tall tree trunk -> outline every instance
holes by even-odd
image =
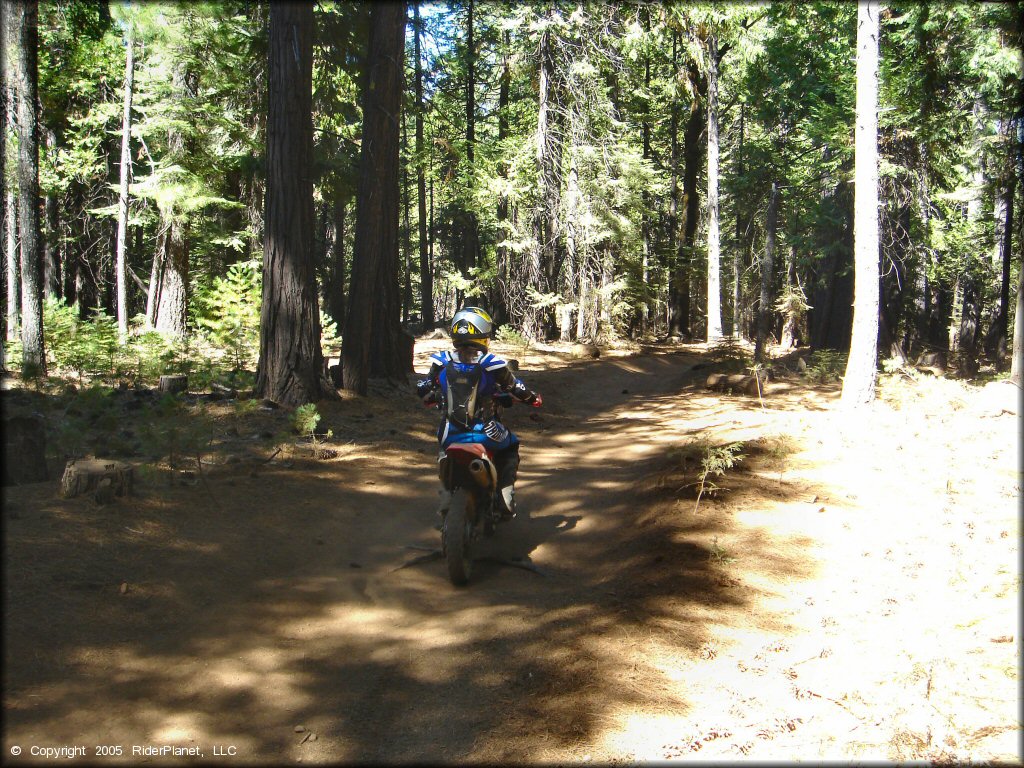
[[[790,350],[798,346],[798,331],[797,324],[800,314],[791,304],[786,308],[780,340],[780,348],[784,350]],[[787,252],[785,290],[787,296],[791,296],[798,288],[795,276],[795,247],[791,244]]]
[[[475,169],[475,89],[476,85],[474,27],[474,0],[467,0],[466,43],[466,79],[465,102],[466,136],[466,155],[468,176],[465,182],[468,189],[473,189]],[[478,221],[471,202],[462,213],[462,264],[465,271],[464,276],[468,277],[468,270],[478,266],[479,258],[479,242]]]
[[[770,320],[772,307],[771,287],[773,278],[774,264],[774,254],[776,247],[779,188],[778,183],[773,181],[767,213],[766,230],[766,242],[765,257],[762,263],[761,273],[760,299],[758,308],[756,340],[754,357],[756,362],[761,363],[767,362],[766,343],[769,330],[768,325]]]
[[[191,285],[189,268],[190,242],[185,219],[173,202],[160,209],[157,241],[147,303],[147,320],[159,332],[170,337],[181,338],[186,335],[187,305]],[[184,136],[178,129],[172,127],[168,133],[168,157],[178,160],[187,155]],[[188,93],[187,74],[183,69],[175,69],[172,80],[175,91],[179,94]],[[311,220],[309,227],[311,243],[313,224]]]
[[[56,299],[62,295],[61,269],[60,225],[59,204],[55,194],[45,195],[44,208],[45,221],[43,293],[45,298]]]
[[[189,283],[189,243],[182,224],[177,219],[167,222],[163,233],[158,240],[157,253],[154,261],[159,263],[158,278],[155,283],[151,280],[150,287],[151,294],[155,291],[153,306],[154,316],[153,326],[160,333],[171,338],[182,338],[186,335],[188,289]]]
[[[718,47],[717,38],[713,33],[708,39],[709,68],[708,75],[708,235],[707,276],[707,342],[712,343],[722,338],[720,267],[720,234],[718,177],[719,171],[718,100]]]
[[[21,294],[21,336],[23,351],[22,374],[24,378],[46,375],[43,329],[42,300],[42,242],[39,211],[38,157],[39,153],[37,106],[37,84],[38,0],[26,0],[14,4],[10,14],[14,18],[11,31],[15,38],[15,53],[12,71],[17,103],[16,117],[18,144],[18,198],[20,245]]]
[[[640,324],[642,334],[647,334],[650,318],[649,281],[649,272],[654,248],[653,243],[651,212],[652,207],[650,194],[644,190],[643,197],[643,211],[641,221],[643,248],[640,289],[642,297]],[[649,106],[643,115],[642,131],[643,158],[648,161],[651,156],[651,126],[649,120]],[[650,55],[645,55],[644,64],[644,89],[646,93],[650,90],[651,75]],[[644,16],[644,26],[645,34],[649,34],[650,28],[650,17],[649,13]]]
[[[492,317],[499,323],[505,323],[509,318],[508,298],[509,294],[510,249],[505,245],[512,235],[509,219],[509,197],[503,185],[498,196],[496,213],[498,242],[495,248],[497,275],[497,292],[492,307]],[[506,29],[503,33],[503,43],[501,55],[502,67],[499,85],[498,112],[498,142],[499,152],[505,152],[505,143],[508,137],[508,115],[511,74],[509,56],[510,32]],[[510,167],[508,160],[503,157],[498,164],[498,174],[503,183],[507,181]]]
[[[131,115],[134,80],[134,23],[129,19],[126,25],[125,40],[126,58],[125,69],[121,142],[116,255],[116,265],[115,270],[117,294],[117,321],[120,334],[126,336],[128,328],[126,258],[128,230],[129,190],[131,175],[131,155],[130,151],[131,131]]]
[[[707,79],[700,76],[695,63],[689,65],[689,78],[697,86],[684,132],[683,155],[683,181],[681,237],[676,254],[676,270],[673,281],[671,321],[671,335],[686,337],[691,335],[690,315],[691,303],[691,293],[690,279],[693,253],[699,219],[700,201],[698,186],[699,171],[703,163],[701,153],[701,139],[705,125],[705,111],[702,101],[707,92]]]
[[[345,278],[346,261],[345,248],[346,226],[346,197],[336,192],[332,207],[332,213],[334,237],[332,246],[330,275],[331,279],[328,294],[328,311],[339,332],[344,328],[346,303]]]
[[[562,145],[557,124],[558,89],[555,83],[554,41],[550,27],[546,27],[540,37],[539,103],[536,154],[541,190],[541,199],[537,230],[538,249],[533,261],[538,274],[530,276],[539,279],[541,292],[554,294],[558,288],[557,279],[561,266],[560,243],[561,235],[559,221],[561,180],[559,171],[561,164]],[[540,337],[543,329],[550,329],[553,325],[549,311],[541,313],[531,308],[525,330],[531,336]],[[549,9],[548,20],[553,19],[553,12]]]
[[[741,340],[746,339],[742,321],[742,276],[744,267],[743,258],[744,249],[743,245],[746,241],[747,217],[744,213],[742,204],[738,199],[736,205],[735,250],[733,261],[733,324],[732,333],[736,338]],[[739,134],[736,161],[736,178],[742,178],[744,172],[743,159],[745,124],[745,103],[741,102],[740,107]]]
[[[874,400],[877,363],[879,254],[877,101],[879,54],[879,3],[875,0],[865,0],[858,5],[856,126],[855,143],[855,270],[854,319],[849,357],[843,382],[842,403],[849,408],[858,408]]]
[[[999,302],[985,344],[986,351],[997,358],[1001,357],[1000,349],[1005,348],[1009,327],[1009,299],[1011,281],[1012,241],[1014,225],[1014,205],[1017,182],[1015,170],[1015,149],[1011,149],[1011,159],[1008,170],[1008,177],[1005,181],[1001,190],[1001,203],[998,207],[1001,221],[997,221],[998,244],[998,264],[1000,268],[1000,283]],[[1010,144],[1013,148],[1017,141],[1010,140]]]
[[[421,55],[421,25],[419,9],[419,2],[413,2],[414,16],[414,40],[416,109],[415,132],[418,204],[418,236],[420,277],[421,319],[424,330],[432,328],[434,324],[433,278],[428,250],[428,230],[424,148],[424,118],[425,106],[423,100],[423,73]],[[499,135],[501,117],[499,112]]]
[[[408,324],[412,305],[412,276],[410,212],[411,200],[408,169],[405,164],[401,164],[402,192],[402,209],[404,220],[402,240],[404,255],[404,278],[401,307],[402,324]],[[407,122],[403,120],[401,124],[401,143],[407,153],[408,147]]]
[[[325,375],[320,338],[321,332],[312,239],[314,220],[312,178],[313,147],[312,106],[313,6],[305,3],[274,3],[270,4],[269,91],[267,130],[267,181],[259,362],[256,373],[255,391],[259,395],[290,407],[320,400],[331,389]]]
[[[7,3],[0,2],[0,226],[5,226],[9,209],[7,203],[7,185],[6,140],[8,111],[7,98],[8,65],[6,60],[7,42],[7,31],[10,25],[7,16]],[[16,297],[12,291],[15,279],[11,272],[13,264],[13,253],[7,251],[6,255],[7,301],[5,319],[5,332],[0,338],[0,371],[6,372],[5,341],[13,340],[13,326],[11,320],[11,310],[16,301]]]
[[[1012,345],[1010,380],[1020,387],[1024,385],[1024,261],[1019,269],[1015,314],[1014,329]]]
[[[370,374],[399,378],[405,373],[399,341],[397,265],[398,260],[399,187],[399,118],[403,88],[405,3],[384,2],[372,5],[363,102],[363,131],[357,199],[355,239],[348,315],[346,320],[343,350],[343,379],[346,390],[365,395]]]
[[[580,311],[579,298],[579,287],[577,283],[577,274],[582,274],[583,270],[580,261],[580,253],[577,221],[580,204],[579,174],[576,162],[577,149],[575,145],[570,151],[570,156],[566,194],[566,250],[565,289],[563,293],[565,301],[560,307],[559,328],[559,341],[566,342],[571,340],[573,330],[572,317],[572,304],[574,296],[577,300],[576,311]]]
[[[679,317],[681,313],[678,298],[679,263],[680,259],[678,244],[681,240],[680,223],[679,148],[678,134],[679,124],[679,101],[673,98],[670,108],[670,163],[671,167],[668,230],[668,263],[669,277],[666,300],[667,306],[667,331],[669,336],[680,336],[682,332]],[[678,32],[674,31],[672,43],[672,72],[678,72]]]
[[[7,292],[6,337],[8,341],[16,340],[20,316],[20,272],[19,255],[17,247],[17,209],[15,193],[13,189],[8,189],[5,195],[6,209],[4,218],[5,252],[7,271]]]

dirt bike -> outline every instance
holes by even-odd
[[[477,443],[453,443],[444,450],[439,460],[439,476],[450,498],[441,528],[442,540],[442,551],[452,583],[460,586],[468,583],[472,568],[472,543],[482,536],[491,536],[502,519],[501,513],[502,505],[498,498],[498,474],[493,455],[484,445]],[[510,407],[514,401],[510,395],[500,394],[493,397],[498,406]]]

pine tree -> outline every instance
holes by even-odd
[[[363,101],[363,129],[357,202],[355,239],[348,313],[345,325],[342,365],[344,388],[365,395],[370,375],[399,378],[404,375],[404,362],[399,344],[398,249],[399,205],[399,118],[403,85],[403,61],[405,18],[405,2],[383,2],[372,6]]]
[[[858,5],[857,65],[857,98],[855,204],[855,290],[853,334],[846,372],[843,380],[842,403],[849,408],[857,408],[874,400],[877,363],[879,237],[878,212],[878,146],[877,107],[880,22],[879,18],[880,4],[874,0],[867,0]]]
[[[10,14],[15,42],[15,53],[12,72],[16,95],[16,116],[18,147],[18,199],[20,244],[22,375],[27,378],[47,374],[44,347],[42,303],[42,241],[39,216],[39,170],[38,119],[36,110],[38,74],[37,66],[38,22],[38,0],[14,3]]]
[[[325,377],[320,337],[321,330],[312,252],[313,211],[312,168],[312,86],[313,10],[312,5],[276,3],[271,5],[269,59],[270,85],[268,115],[266,230],[263,266],[263,290],[260,327],[260,354],[254,390],[262,396],[289,407],[320,400],[330,387]]]

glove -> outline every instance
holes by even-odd
[[[543,402],[542,397],[540,393],[535,393],[534,399],[529,402],[530,405],[536,408],[540,408]]]

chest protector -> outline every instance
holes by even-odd
[[[446,381],[447,389],[445,398],[448,418],[452,423],[461,428],[468,429],[477,418],[478,402],[478,388],[483,372],[482,366],[476,364],[470,365],[457,365],[453,360],[445,364]]]

